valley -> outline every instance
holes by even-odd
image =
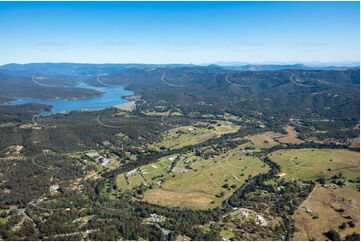
[[[31,77],[37,68],[25,65],[21,69],[0,67],[0,73],[6,73],[6,81],[0,78],[0,87],[11,89],[23,73],[25,68],[29,68],[27,77],[21,78],[31,88],[21,96],[43,100],[53,98],[52,93],[60,92],[74,81],[102,88],[114,88],[114,99],[119,105],[123,97],[129,102],[117,107],[107,102],[94,102],[101,108],[89,111],[82,108],[60,112],[55,108],[49,113],[51,103],[43,102],[32,104],[25,101],[19,105],[0,105],[1,116],[0,123],[0,237],[5,240],[173,240],[181,238],[199,240],[323,240],[335,235],[342,239],[353,239],[359,236],[359,189],[359,148],[355,143],[359,142],[359,69],[335,70],[303,70],[245,71],[231,70],[216,66],[120,66],[102,67],[82,65],[79,74],[70,79],[71,73],[78,73],[75,63],[70,72],[60,66],[55,69],[65,75],[60,77],[49,71],[41,75],[50,77],[41,80],[43,93],[34,96],[34,90],[41,87],[30,86]],[[109,74],[96,84],[99,70]],[[17,95],[10,91],[3,95],[4,99],[14,99]],[[130,90],[126,97],[119,89],[120,85],[122,90]],[[84,90],[80,90],[76,95],[81,99]]]

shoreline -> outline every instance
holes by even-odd
[[[131,101],[130,102],[122,103],[114,106],[112,107],[116,108],[120,110],[127,111],[132,111],[136,108],[136,104],[135,101]]]

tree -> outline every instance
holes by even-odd
[[[225,183],[222,187],[226,189],[228,189],[229,188],[229,184],[227,183]]]
[[[341,239],[341,238],[338,232],[332,229],[327,232],[323,234],[329,239],[333,241],[340,241]]]
[[[352,233],[354,234],[349,235],[348,234],[345,238],[346,241],[360,241],[360,234],[356,233]]]

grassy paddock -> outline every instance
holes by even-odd
[[[235,149],[211,159],[206,160],[200,157],[196,156],[191,152],[186,154],[169,156],[161,158],[158,162],[143,166],[138,169],[133,171],[128,177],[129,184],[126,183],[125,177],[125,173],[119,174],[116,180],[117,188],[123,190],[130,190],[136,188],[143,183],[149,185],[144,194],[143,199],[151,203],[159,204],[174,207],[183,207],[199,209],[205,209],[215,207],[221,205],[222,201],[233,193],[235,189],[241,186],[248,178],[267,171],[270,168],[264,164],[257,157],[244,155],[239,146]]]
[[[163,140],[158,143],[151,144],[149,148],[156,148],[164,147],[172,149],[175,149],[204,142],[212,138],[218,137],[224,134],[238,132],[239,127],[235,125],[230,122],[223,121],[219,121],[215,123],[210,123],[200,122],[192,126],[184,126],[172,129],[166,132],[163,136]]]
[[[269,158],[280,165],[282,173],[281,176],[286,179],[296,178],[304,180],[313,180],[321,177],[330,178],[341,173],[347,179],[354,179],[359,177],[360,157],[360,153],[347,150],[337,149],[319,149],[308,148],[304,149],[279,150],[269,154]]]
[[[255,135],[251,135],[244,137],[247,139],[251,141],[256,149],[257,150],[266,149],[270,148],[279,144],[299,144],[305,142],[298,138],[298,134],[294,128],[293,126],[285,126],[284,129],[287,133],[288,134],[275,133],[277,132],[269,131]]]
[[[235,189],[241,186],[247,178],[251,177],[268,170],[268,167],[263,164],[258,158],[250,156],[244,156],[239,152],[232,151],[222,156],[217,157],[213,160],[205,160],[201,158],[192,156],[188,158],[188,165],[184,164],[178,164],[174,174],[170,176],[158,187],[146,191],[144,195],[144,200],[153,203],[174,207],[184,207],[198,209],[205,209],[215,207],[221,205],[222,201],[233,193]]]
[[[116,179],[116,184],[118,189],[127,190],[134,188],[142,184],[150,184],[158,182],[161,177],[167,176],[172,162],[171,158],[177,157],[174,155],[160,158],[158,162],[150,164],[140,167],[140,170],[134,172],[130,175],[128,177],[129,184],[126,183],[125,177],[125,173],[119,174]]]

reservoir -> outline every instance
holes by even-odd
[[[126,96],[133,95],[133,92],[126,90],[122,87],[97,87],[82,83],[74,87],[79,87],[83,88],[92,89],[99,91],[104,94],[100,96],[78,99],[62,99],[64,98],[46,100],[34,98],[20,98],[8,104],[17,105],[29,103],[34,103],[50,105],[53,107],[51,113],[57,113],[70,111],[75,110],[98,110],[108,108],[124,103],[129,102],[121,96]],[[44,112],[44,114],[49,114],[49,112]]]

